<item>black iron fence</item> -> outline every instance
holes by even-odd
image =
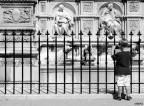
[[[0,75],[0,91],[5,94],[12,93],[14,94],[19,93],[27,93],[31,94],[35,93],[39,94],[44,93],[48,94],[51,93],[73,93],[71,94],[80,93],[80,94],[87,93],[93,93],[97,94],[102,93],[116,93],[117,89],[116,85],[114,68],[115,70],[115,62],[111,58],[111,53],[110,55],[112,45],[118,44],[118,40],[116,38],[116,32],[111,36],[106,32],[102,40],[99,39],[102,35],[99,32],[94,35],[89,31],[87,38],[84,41],[84,37],[82,31],[77,35],[72,31],[71,36],[67,36],[65,33],[60,37],[55,31],[54,35],[50,35],[48,30],[44,36],[39,31],[35,37],[32,30],[5,30],[0,32],[2,37],[0,42],[1,46],[0,59],[0,68],[1,66]],[[140,31],[137,35],[135,35],[131,31],[129,35],[129,50],[135,49],[137,53],[135,57],[131,61],[131,71],[132,69],[131,78],[131,93],[144,93],[144,71],[143,62],[144,54],[143,42],[141,39],[141,35]],[[123,31],[120,38],[127,38]],[[133,42],[133,36],[135,36],[137,36],[138,40]],[[135,48],[133,48],[133,44],[135,44]]]

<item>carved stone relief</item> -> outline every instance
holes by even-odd
[[[31,19],[31,9],[29,8],[5,8],[3,11],[3,23],[30,23]]]
[[[82,5],[82,12],[85,13],[93,13],[93,2],[83,2]]]
[[[41,33],[44,34],[46,30],[46,22],[48,21],[44,20],[40,20],[41,28]]]
[[[40,9],[41,12],[46,12],[46,2],[41,2],[40,5],[41,8]]]
[[[5,37],[3,37],[3,41],[6,41],[4,40],[9,41],[22,41],[22,36],[14,36],[16,37],[11,36],[7,36],[5,40]],[[30,36],[23,36],[23,41],[30,41]]]
[[[129,11],[132,12],[139,12],[139,2],[130,2],[129,7]]]
[[[140,24],[139,20],[129,20],[129,23],[130,31],[132,31],[134,35],[138,33],[137,32],[140,28]]]
[[[88,37],[88,35],[87,35],[90,30],[92,34],[93,28],[93,20],[83,20],[83,24],[82,25],[83,29],[83,33],[85,37]]]

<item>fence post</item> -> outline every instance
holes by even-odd
[[[22,54],[22,63],[21,61],[22,67],[22,89],[21,93],[23,94],[23,86],[24,88],[23,83],[24,77],[23,79],[24,73],[24,66],[23,53],[23,46],[24,48],[23,43],[23,36],[25,35],[23,30],[21,30],[20,34],[22,37],[22,43],[21,41],[22,45],[22,52],[21,50]]]
[[[115,84],[116,80],[115,82],[115,75],[116,77],[115,72],[116,68],[115,70],[116,66],[115,67],[116,62],[115,59],[113,63],[114,65],[114,95],[116,93],[116,89]],[[116,40],[115,36],[117,35],[115,31],[114,32],[113,34],[114,38],[114,46],[116,42]],[[114,53],[115,55],[115,51],[114,49]],[[121,33],[121,35],[122,35],[122,34]]]
[[[92,50],[91,39],[91,35],[92,35],[91,31],[88,32],[89,40],[89,46],[88,44],[89,49],[88,47],[89,53],[89,95],[91,92],[91,58],[92,52],[91,48]]]
[[[100,31],[98,30],[96,34],[97,36],[97,94],[99,94],[99,43]]]
[[[73,30],[71,34],[72,40],[72,94],[74,94],[74,60],[75,62],[74,57],[74,47],[75,49],[74,44],[74,38],[73,38],[75,34],[74,34]]]
[[[13,94],[15,94],[15,38],[16,32],[14,31],[12,31],[13,41]]]
[[[38,75],[39,79],[39,84],[38,82],[39,85],[38,94],[40,94],[40,88],[41,84],[40,79],[40,69],[41,65],[40,67],[41,63],[40,54],[41,49],[40,42],[40,36],[41,34],[40,29],[37,34],[38,36],[38,41],[39,45],[38,43],[39,47],[38,46],[39,50],[39,63],[38,61],[39,67],[39,77]]]
[[[30,41],[30,95],[32,92],[32,29],[29,33]]]
[[[107,92],[107,62],[108,64],[107,59],[107,42],[108,44],[107,38],[109,34],[107,30],[106,31],[104,35],[106,36],[106,39],[105,44],[106,42],[105,52],[106,56],[105,54],[106,58],[105,62],[106,68],[106,94]]]
[[[54,34],[55,38],[55,94],[57,94],[57,38],[58,34],[56,30]]]
[[[50,35],[48,31],[48,29],[45,35],[47,36],[47,95],[49,92],[49,37],[48,36]]]
[[[138,44],[139,48],[137,49],[139,49],[138,54],[139,52],[139,62],[138,60],[139,66],[139,94],[140,92],[140,78],[141,80],[140,72],[141,74],[140,69],[140,52],[141,54],[140,49],[141,49],[140,46],[141,41],[140,36],[142,35],[140,31],[139,31],[137,35],[139,36],[139,39]]]
[[[131,31],[129,35],[130,35],[130,49],[131,51],[130,51],[132,55],[132,41],[133,32]],[[132,92],[132,57],[131,59],[131,63],[130,61],[131,67],[131,94]]]
[[[63,44],[64,42],[64,49],[63,47],[64,51],[64,92],[63,92],[65,95],[66,83],[66,68],[65,70],[66,64],[66,59],[68,54],[66,52],[66,48],[65,47],[67,42],[65,38],[66,35],[67,37],[67,33],[64,31],[63,35],[64,37],[63,42],[64,40]]]
[[[82,29],[79,34],[80,38],[80,57],[81,55],[80,64],[80,94],[82,94],[82,69],[83,59],[83,55],[82,51],[83,53],[82,48],[82,34],[83,36]]]
[[[7,92],[7,60],[6,57],[7,59],[6,53],[7,55],[7,40],[6,36],[8,35],[7,30],[4,30],[4,34],[3,34],[5,38],[5,42],[4,40],[5,46],[5,95]]]

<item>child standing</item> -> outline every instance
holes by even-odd
[[[128,42],[129,41],[125,39],[121,39],[123,40],[120,40],[119,45],[118,45],[120,50],[119,52],[114,54],[114,51],[116,48],[115,44],[112,48],[112,56],[113,60],[117,61],[116,62],[115,71],[116,79],[118,87],[118,100],[120,100],[123,98],[121,97],[122,91],[122,87],[125,87],[126,89],[126,100],[128,100],[132,99],[130,95],[130,76],[131,72],[130,67],[130,63],[132,56],[130,52],[130,51],[127,50]]]

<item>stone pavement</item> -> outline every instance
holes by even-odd
[[[131,94],[131,95],[133,99],[131,101],[127,101],[123,99],[124,100],[120,101],[113,99],[113,95],[109,94],[49,94],[41,95],[43,94],[36,95],[32,94],[30,95],[0,95],[0,106],[42,106],[40,105],[45,106],[144,106],[144,94]]]

